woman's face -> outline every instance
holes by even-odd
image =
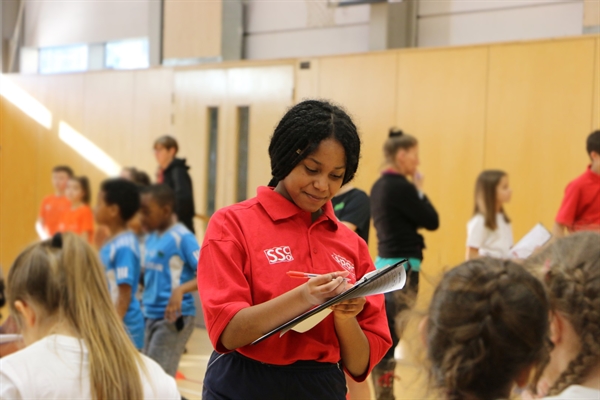
[[[504,175],[500,180],[496,187],[496,191],[497,201],[500,205],[509,202],[511,198],[512,193],[512,189],[510,188],[509,183],[508,176]]]
[[[300,162],[283,180],[279,182],[275,190],[304,210],[310,212],[316,212],[324,206],[339,190],[342,184],[346,168],[346,160],[344,148],[336,139],[326,139],[320,143],[316,150]]]
[[[419,164],[418,145],[416,145],[408,149],[402,149],[402,148],[397,151],[395,160],[396,162],[396,167],[405,175],[409,176],[413,176],[416,172]]]
[[[65,196],[73,203],[77,203],[82,201],[83,197],[83,191],[80,184],[77,180],[72,179],[68,181],[65,193]]]

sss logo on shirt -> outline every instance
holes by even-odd
[[[279,246],[281,247],[276,247],[269,249],[263,250],[270,264],[274,264],[284,262],[290,262],[294,260],[289,246]]]

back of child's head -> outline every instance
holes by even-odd
[[[536,275],[540,280],[546,286],[553,310],[560,313],[567,318],[580,340],[580,349],[578,354],[570,363],[551,387],[548,394],[553,395],[561,393],[566,387],[579,383],[600,361],[600,234],[595,232],[578,232],[557,240],[526,261],[526,267]]]
[[[321,142],[327,139],[334,139],[340,143],[344,149],[346,163],[343,184],[352,180],[358,167],[360,152],[360,139],[356,127],[347,113],[341,108],[326,101],[314,100],[306,100],[289,109],[276,127],[269,146],[269,154],[271,162],[271,173],[273,178],[269,185],[274,186],[283,179],[304,159],[316,150]]]
[[[37,323],[54,320],[66,325],[83,340],[87,348],[90,368],[90,385],[93,399],[142,398],[142,389],[138,367],[139,355],[126,333],[110,299],[103,268],[94,250],[80,237],[71,233],[58,233],[51,239],[33,244],[20,253],[11,267],[7,281],[9,306],[18,323],[24,327],[20,314],[15,306],[16,301],[36,305]]]
[[[600,130],[596,130],[589,135],[586,142],[586,148],[587,152],[591,157],[591,153],[594,152],[598,155],[600,156]]]
[[[91,190],[89,180],[86,176],[74,176],[70,178],[70,179],[77,182],[80,186],[82,193],[82,197],[81,201],[84,203],[89,205],[91,200]]]
[[[133,182],[139,186],[141,187],[145,187],[151,185],[151,181],[149,175],[145,172],[140,170],[136,170],[134,175],[133,178]]]
[[[142,193],[150,196],[152,200],[162,207],[169,206],[173,211],[175,204],[175,194],[172,188],[165,184],[155,184],[142,188]]]
[[[167,135],[164,135],[155,140],[153,148],[155,149],[158,147],[163,147],[168,150],[173,149],[175,149],[175,153],[177,153],[179,148],[176,139],[171,136]]]
[[[60,172],[62,172],[68,175],[69,178],[72,178],[74,175],[73,171],[69,166],[63,165],[56,165],[52,170],[53,173]]]
[[[104,202],[108,205],[118,205],[121,219],[126,222],[132,218],[140,208],[140,192],[138,186],[132,182],[122,178],[113,178],[102,181],[100,190],[103,192]]]
[[[507,398],[514,383],[522,373],[544,361],[548,355],[548,315],[549,305],[543,286],[521,266],[511,261],[488,258],[481,258],[465,262],[446,273],[436,290],[430,305],[426,331],[427,357],[431,365],[431,379],[434,386],[448,399],[463,399],[468,398],[481,400]]]
[[[393,164],[397,153],[401,149],[405,150],[409,150],[414,147],[418,145],[418,141],[415,137],[405,133],[401,130],[394,127],[389,130],[388,138],[385,142],[383,148],[384,156],[387,162]]]
[[[497,197],[497,189],[500,182],[503,177],[507,176],[506,172],[499,170],[484,170],[479,175],[476,181],[474,200],[474,214],[480,214],[484,216],[486,227],[494,231],[497,227],[497,223],[496,218],[498,198]],[[510,222],[510,220],[502,207],[500,210],[506,222]]]

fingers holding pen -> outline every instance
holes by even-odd
[[[341,271],[320,275],[309,279],[305,285],[305,295],[307,300],[314,305],[320,304],[332,297],[333,297],[345,291],[349,287],[346,278],[350,273],[347,271]]]

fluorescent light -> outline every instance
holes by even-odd
[[[59,138],[97,168],[103,172],[108,176],[118,176],[122,168],[117,162],[96,145],[80,133],[75,130],[62,120],[59,125]]]
[[[52,113],[38,101],[4,75],[0,75],[0,95],[34,120],[47,129],[51,129],[52,125]]]

